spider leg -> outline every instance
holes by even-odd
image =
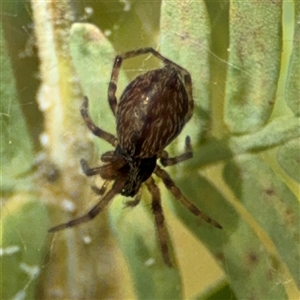
[[[189,74],[186,70],[177,64],[163,56],[157,51],[151,47],[144,47],[146,48],[142,48],[135,50],[126,52],[122,54],[116,56],[115,61],[114,68],[120,68],[121,64],[122,64],[123,60],[135,57],[141,55],[145,54],[150,53],[159,59],[165,64],[167,64],[171,65],[179,71],[180,73]]]
[[[88,164],[87,163],[84,159],[81,159],[80,162],[82,170],[86,176],[93,176],[98,174],[104,179],[111,180],[115,180],[118,175],[119,174],[115,171],[123,167],[126,163],[127,162],[123,159],[119,159],[107,164],[100,167],[93,168],[89,168]]]
[[[175,197],[176,198],[188,209],[195,215],[198,216],[204,220],[208,223],[222,230],[222,226],[217,222],[201,211],[193,204],[188,200],[185,197],[180,190],[175,184],[167,172],[162,169],[157,165],[154,171],[155,174],[162,179],[165,185]]]
[[[99,174],[104,171],[103,170],[105,166],[93,168],[89,168],[88,164],[87,163],[84,159],[81,159],[80,162],[82,170],[86,176],[93,176],[97,174]]]
[[[131,200],[124,202],[124,208],[129,207],[134,207],[138,205],[140,203],[141,199],[141,192],[139,191],[135,198],[132,200]]]
[[[116,194],[120,193],[120,192],[124,185],[124,181],[122,180],[116,180],[113,185],[111,189],[88,213],[78,218],[72,220],[66,223],[61,224],[52,228],[47,231],[50,232],[54,232],[58,231],[75,226],[79,225],[79,224],[87,222],[91,220],[95,217],[106,207]]]
[[[91,187],[95,194],[102,196],[106,192],[107,188],[107,180],[105,180],[102,186],[100,187],[102,188],[99,188],[96,186],[95,185],[91,186]]]
[[[184,153],[178,156],[174,157],[170,157],[168,156],[168,152],[164,150],[161,152],[160,159],[161,164],[166,167],[166,166],[170,166],[178,163],[191,158],[193,157],[193,152],[191,144],[191,140],[189,136],[186,136],[185,143],[185,149]]]
[[[88,112],[88,97],[84,96],[84,101],[81,107],[80,111],[83,118],[87,126],[93,134],[103,139],[109,143],[113,146],[116,146],[117,142],[117,138],[113,135],[97,127],[91,119]]]
[[[152,177],[150,177],[145,183],[149,191],[152,196],[152,211],[154,215],[155,219],[155,222],[159,244],[164,262],[170,267],[172,267],[172,263],[170,258],[168,245],[167,240],[168,242],[168,236],[165,224],[162,206],[161,205],[161,201],[160,192]]]
[[[110,162],[114,160],[115,158],[114,151],[108,151],[101,155],[101,161],[104,162]]]

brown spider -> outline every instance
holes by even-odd
[[[194,205],[186,199],[165,170],[156,164],[158,158],[162,166],[170,166],[191,158],[193,155],[189,137],[187,136],[185,142],[185,153],[175,157],[170,157],[164,148],[179,135],[184,126],[192,116],[193,111],[192,82],[190,75],[186,70],[175,63],[164,57],[152,48],[144,48],[129,52],[116,56],[108,89],[108,100],[112,111],[116,118],[117,124],[117,137],[97,127],[88,115],[88,98],[84,97],[84,102],[81,108],[81,114],[87,126],[93,134],[103,139],[115,147],[115,151],[108,151],[101,156],[101,161],[107,163],[100,167],[90,168],[85,160],[81,159],[82,170],[88,176],[100,175],[106,181],[114,181],[110,190],[106,193],[106,184],[100,189],[93,187],[94,191],[103,198],[86,214],[78,218],[52,228],[48,231],[52,232],[75,226],[92,219],[108,205],[116,194],[132,197],[136,196],[133,201],[129,201],[126,205],[133,206],[139,204],[141,194],[137,194],[144,181],[152,197],[152,210],[154,214],[159,244],[161,249],[163,260],[168,266],[172,266],[167,243],[167,235],[161,203],[160,191],[153,178],[152,173],[160,177],[167,188],[181,203],[195,215],[218,228],[222,228],[221,225],[202,212]],[[118,103],[116,98],[117,82],[119,73],[123,60],[147,53],[150,53],[159,59],[164,63],[164,67],[149,71],[135,78],[125,89]]]

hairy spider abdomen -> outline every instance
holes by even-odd
[[[131,157],[147,158],[153,156],[166,147],[173,139],[177,137],[186,123],[189,119],[191,114],[189,104],[189,100],[181,74],[172,66],[167,64],[165,67],[147,72],[137,77],[127,86],[122,95],[116,112],[118,141],[123,150],[127,152]]]

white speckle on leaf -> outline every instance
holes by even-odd
[[[75,211],[75,207],[74,203],[70,200],[68,199],[64,199],[61,204],[61,208],[62,207],[64,211],[69,212],[73,212]]]
[[[91,16],[93,13],[94,12],[92,7],[88,6],[84,8],[84,10],[86,14]]]
[[[16,253],[20,251],[20,247],[18,246],[9,246],[5,248],[0,248],[0,256],[6,255],[10,255]]]
[[[120,0],[120,2],[124,4],[124,6],[123,10],[126,11],[130,11],[131,7],[131,3],[129,1],[125,0]]]
[[[28,275],[29,275],[30,278],[34,278],[39,274],[40,270],[41,269],[37,266],[31,266],[27,264],[23,263],[20,264],[20,269],[21,269]]]
[[[12,300],[22,300],[26,298],[26,292],[23,290],[20,291],[16,294],[14,295],[16,296],[12,297]]]
[[[112,32],[110,32],[112,31],[108,29],[104,31],[105,36],[108,36],[106,37],[110,36]]]
[[[149,259],[145,262],[146,267],[147,266],[148,267],[152,266],[155,262],[155,259],[153,258],[151,258]]]
[[[44,133],[43,132],[40,136],[40,140],[41,144],[45,147],[46,146],[48,146],[49,142],[49,138],[48,134]]]
[[[92,240],[90,236],[89,235],[85,235],[83,238],[83,242],[86,244],[90,244]]]

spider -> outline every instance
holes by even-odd
[[[105,182],[101,189],[93,187],[94,191],[101,196],[100,201],[85,215],[50,229],[49,233],[72,227],[91,220],[103,210],[117,194],[129,197],[135,197],[133,201],[128,201],[127,206],[136,206],[140,201],[141,197],[139,192],[141,185],[145,184],[152,197],[152,210],[154,215],[158,241],[165,264],[170,267],[172,266],[168,248],[167,235],[161,202],[160,191],[152,176],[153,173],[161,179],[166,187],[190,212],[216,227],[222,229],[221,225],[201,211],[185,197],[166,171],[157,164],[158,159],[163,167],[171,166],[188,159],[192,158],[193,154],[189,135],[185,140],[185,152],[175,157],[170,157],[164,148],[178,136],[191,117],[193,112],[192,80],[188,71],[163,56],[152,48],[148,47],[124,53],[116,56],[108,89],[108,102],[116,120],[117,137],[97,127],[91,119],[88,113],[88,98],[84,96],[84,101],[80,111],[87,126],[92,133],[115,147],[115,151],[108,151],[101,156],[101,161],[105,164],[99,167],[90,168],[85,160],[80,161],[82,169],[86,176],[100,175]],[[138,76],[125,88],[118,103],[116,96],[117,84],[120,68],[124,60],[148,53],[153,55],[164,63],[164,67],[152,70]],[[111,189],[106,191],[107,181],[113,181]]]

